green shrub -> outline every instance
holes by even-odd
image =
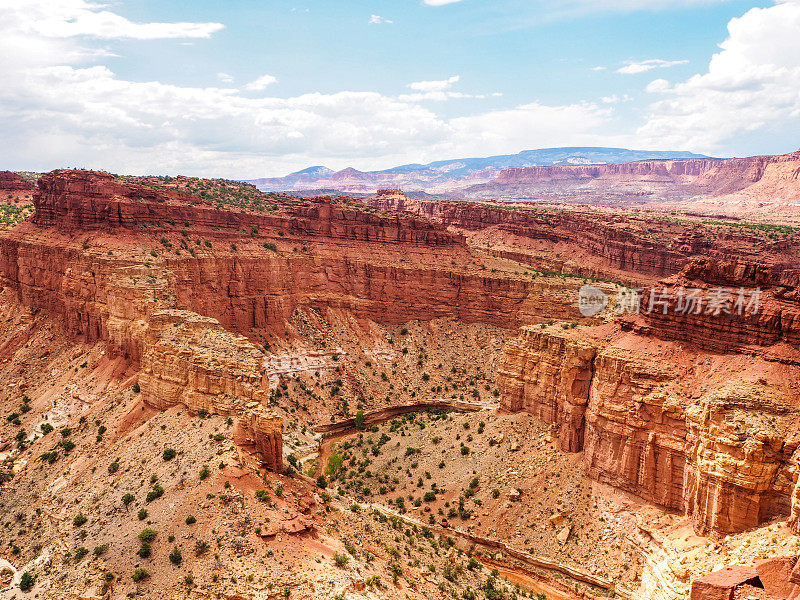
[[[147,542],[142,542],[140,549],[136,553],[139,557],[144,558],[149,558],[151,554],[151,545]]]
[[[144,528],[138,536],[138,539],[143,542],[151,542],[155,539],[157,535],[157,531],[150,528]]]
[[[164,492],[164,488],[157,484],[156,483],[151,491],[149,491],[146,497],[146,502],[151,502],[161,497]]]
[[[74,517],[73,522],[73,526],[76,527],[80,527],[84,525],[88,520],[88,518],[84,515],[80,513]]]
[[[162,457],[164,461],[169,461],[173,459],[176,455],[177,453],[174,449],[170,448],[168,448],[163,451],[162,456]]]
[[[150,573],[144,568],[138,568],[133,572],[132,579],[133,581],[138,583],[148,578]]]
[[[28,572],[24,572],[21,577],[20,584],[20,591],[27,592],[34,586],[37,576],[32,575]]]
[[[185,521],[187,525],[191,525],[195,523],[196,523],[196,517],[192,515],[188,515]]]
[[[195,543],[194,552],[198,557],[204,554],[209,550],[209,543],[201,540],[199,540]]]
[[[357,429],[363,430],[365,426],[365,419],[363,410],[358,410],[354,418],[354,424]]]
[[[199,473],[199,478],[202,480],[206,479],[210,474],[210,470],[208,466],[204,465],[201,469]]]
[[[176,545],[172,551],[169,555],[169,559],[172,564],[176,565],[180,565],[182,561],[182,555],[178,547]]]
[[[148,517],[148,512],[145,508],[141,508],[138,512],[137,515],[139,520],[144,520]]]
[[[349,563],[350,558],[347,554],[339,553],[333,553],[333,560],[334,564],[338,567],[343,568]]]
[[[77,562],[79,561],[86,556],[89,552],[88,548],[84,547],[80,547],[76,550],[75,555],[75,561]]]

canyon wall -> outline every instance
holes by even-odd
[[[194,412],[236,417],[238,425],[247,441],[253,445],[267,468],[278,472],[282,471],[282,419],[267,408],[269,385],[262,373],[263,352],[245,338],[227,331],[214,319],[179,310],[162,310],[154,313],[149,317],[148,348],[143,357],[139,381],[143,400],[149,405],[159,409],[179,404]]]
[[[800,270],[738,261],[722,261],[700,258],[689,261],[681,273],[643,291],[641,303],[642,314],[626,317],[621,324],[624,329],[630,329],[644,335],[654,335],[663,339],[679,339],[709,351],[720,352],[750,351],[759,354],[772,355],[774,360],[796,363],[800,356]],[[776,354],[770,349],[777,344],[785,344]],[[696,306],[689,306],[690,293],[697,302]]]
[[[573,287],[561,281],[545,299],[541,280],[479,270],[462,237],[429,222],[405,215],[381,215],[335,206],[326,201],[282,207],[275,219],[207,207],[198,199],[184,200],[180,192],[119,183],[109,175],[67,170],[42,176],[35,198],[37,212],[33,222],[0,237],[0,282],[15,292],[23,304],[47,310],[62,321],[69,334],[88,341],[104,339],[134,361],[140,360],[148,317],[156,308],[181,308],[219,319],[222,326],[246,335],[252,329],[285,322],[298,306],[347,308],[358,315],[386,323],[451,316],[466,322],[484,322],[510,328],[551,315],[576,318]],[[187,228],[185,216],[193,229],[214,242],[213,249],[199,246],[189,254],[163,250],[158,259],[134,254],[137,247],[157,246],[157,238],[176,237]],[[259,243],[261,239],[280,239],[285,244],[318,244],[304,252],[280,252]],[[109,254],[85,241],[91,235],[104,236],[108,230],[121,250]],[[141,212],[161,225],[155,230],[134,226]],[[260,223],[261,238],[246,235],[254,223]],[[247,246],[236,252],[233,241]]]
[[[665,508],[691,514],[697,532],[723,534],[749,529],[780,515],[800,514],[797,506],[797,441],[786,424],[786,417],[796,413],[795,399],[778,396],[772,387],[739,379],[735,374],[697,398],[687,397],[682,384],[694,389],[703,387],[702,381],[686,382],[686,369],[643,353],[569,331],[523,327],[519,336],[505,347],[498,374],[502,410],[531,412],[552,426],[563,451],[582,451],[587,472],[591,479],[620,488]]]
[[[462,239],[431,222],[400,214],[385,216],[333,204],[329,198],[314,199],[299,205],[288,207],[276,205],[275,211],[251,212],[216,206],[212,203],[176,190],[119,182],[110,174],[82,171],[55,171],[41,176],[34,197],[36,212],[33,222],[42,227],[54,227],[67,231],[101,229],[107,230],[122,227],[134,229],[154,224],[175,223],[193,231],[224,231],[237,234],[255,227],[289,232],[294,236],[378,242],[382,244],[412,242],[431,246],[459,244]]]
[[[505,348],[497,376],[503,410],[527,411],[552,424],[564,451],[583,451],[587,474],[593,479],[630,492],[666,508],[691,514],[698,532],[730,533],[754,527],[779,515],[791,515],[795,527],[799,513],[797,436],[790,425],[800,403],[793,381],[800,376],[800,304],[797,269],[706,259],[691,259],[682,272],[643,292],[639,313],[625,315],[601,334],[587,328],[581,332],[526,327]],[[680,290],[695,289],[700,308],[681,312],[678,307]],[[712,379],[699,375],[711,361],[719,362]],[[738,367],[724,367],[739,355],[747,356]],[[675,349],[671,359],[657,359],[669,348]],[[774,373],[770,380],[745,373]],[[737,307],[739,287],[747,304]],[[757,305],[749,304],[757,290]]]
[[[33,191],[34,186],[16,173],[9,171],[0,171],[0,191]]]
[[[702,256],[719,260],[737,260],[744,263],[758,263],[790,269],[800,257],[796,243],[790,239],[781,240],[768,238],[756,228],[738,227],[736,221],[730,221],[730,225],[705,223],[698,221],[660,218],[656,216],[624,214],[588,209],[576,210],[468,202],[436,201],[408,199],[400,190],[383,190],[365,201],[371,206],[387,211],[404,212],[429,218],[458,231],[465,231],[470,235],[486,230],[501,232],[518,238],[512,242],[518,248],[503,248],[500,237],[500,249],[490,251],[544,270],[568,268],[580,275],[600,277],[625,282],[646,281],[678,274],[693,257]],[[543,255],[521,245],[519,241],[544,242],[558,249]],[[566,258],[557,261],[556,252]]]

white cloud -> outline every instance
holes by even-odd
[[[461,76],[455,75],[444,80],[422,81],[412,82],[406,86],[413,90],[424,92],[434,92],[447,90],[453,86],[453,84],[458,82]]]
[[[370,24],[391,24],[394,22],[379,15],[372,14],[368,22]]]
[[[601,71],[606,70],[607,67],[603,66],[596,66],[591,68],[592,71]]]
[[[710,59],[708,71],[673,85],[662,79],[654,80],[647,88],[649,92],[661,94],[665,97],[653,103],[646,123],[637,131],[643,140],[658,140],[662,147],[689,147],[711,153],[723,146],[759,133],[763,136],[769,135],[774,143],[796,144],[800,130],[800,53],[798,49],[798,32],[800,28],[800,0],[785,0],[768,7],[751,9],[742,16],[731,20],[728,25],[729,36],[720,46],[721,50]]]
[[[46,170],[58,167],[81,166],[130,173],[182,173],[235,177],[276,175],[321,162],[340,167],[350,163],[369,169],[451,156],[520,151],[519,148],[582,143],[611,116],[611,108],[590,104],[551,106],[538,103],[447,119],[419,103],[441,93],[445,98],[476,97],[451,89],[460,80],[456,75],[440,81],[413,82],[406,97],[392,97],[373,92],[312,93],[289,98],[250,96],[230,87],[185,87],[157,81],[128,81],[97,61],[110,54],[102,40],[87,41],[84,36],[51,37],[34,28],[26,13],[2,7],[0,15],[0,78],[4,83],[0,88],[0,164],[10,168]],[[48,31],[73,32],[72,21],[90,22],[84,11],[103,13],[107,9],[70,0],[53,10],[66,24],[51,21]],[[178,30],[200,32],[198,28],[148,28],[144,22],[136,35],[158,30],[168,38]],[[262,90],[274,82],[273,76],[263,75],[244,88]],[[115,35],[128,37],[131,28],[119,26]],[[229,76],[222,72],[217,77],[225,85]],[[108,23],[116,20],[103,15]]]
[[[613,95],[601,97],[601,102],[605,104],[614,104],[628,102],[632,101],[633,99],[630,95],[626,94],[621,95],[615,94],[611,94]]]
[[[615,72],[622,74],[640,74],[655,69],[662,68],[666,68],[689,63],[689,60],[676,60],[650,59],[648,60],[638,61],[629,61]]]
[[[243,89],[250,91],[260,91],[277,82],[277,79],[273,76],[266,74],[259,77],[253,81],[245,85]]]
[[[225,83],[230,83],[234,81],[234,78],[230,75],[226,73],[222,72],[218,72],[217,76],[219,80]]]
[[[444,101],[450,99],[477,98],[479,99],[486,98],[486,95],[480,94],[472,94],[454,91],[450,88],[461,79],[457,74],[444,80],[421,81],[413,82],[406,85],[415,92],[398,96],[399,100],[408,102],[431,101]],[[492,97],[502,96],[501,92],[493,92]]]
[[[49,0],[22,0],[2,8],[3,18],[18,26],[22,32],[49,38],[67,38],[81,36],[109,39],[116,38],[128,38],[146,40],[169,38],[206,38],[225,27],[219,23],[195,23],[187,22],[165,23],[135,23],[117,14],[103,9],[104,5],[88,2],[84,0],[60,0],[56,3]]]
[[[440,6],[455,3],[463,0],[423,0],[423,4],[430,6]]]

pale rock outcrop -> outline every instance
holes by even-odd
[[[273,470],[280,471],[282,466],[282,420],[268,409],[269,384],[262,376],[263,353],[245,338],[225,330],[215,319],[180,310],[155,311],[150,317],[148,335],[150,342],[142,360],[142,369],[139,379],[143,400],[149,405],[159,409],[180,404],[195,413],[203,412],[236,418],[240,426],[261,455],[263,463]]]

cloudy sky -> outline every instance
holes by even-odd
[[[45,170],[61,167],[88,167],[123,173],[164,173],[245,178],[280,175],[311,165],[372,169],[439,159],[517,152],[524,149],[570,145],[618,146],[642,149],[689,150],[721,157],[793,151],[800,146],[800,0],[558,0],[307,0],[192,0],[111,0],[102,4],[85,0],[0,0],[0,169]]]

